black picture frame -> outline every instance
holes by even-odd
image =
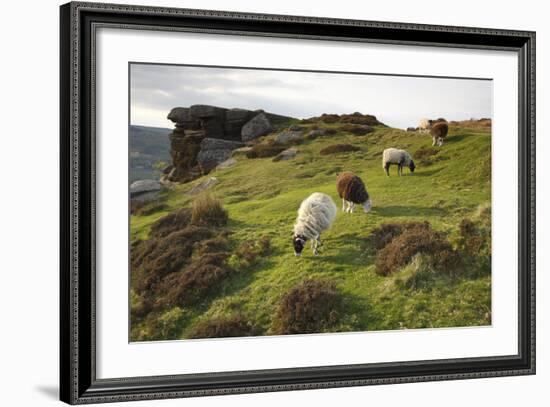
[[[533,374],[535,370],[535,32],[352,20],[120,5],[73,2],[60,6],[60,152],[61,156],[60,175],[61,189],[60,204],[60,397],[63,402],[75,404],[306,389]],[[515,355],[360,365],[313,367],[219,373],[103,379],[96,379],[95,308],[95,179],[94,120],[95,104],[94,37],[96,27],[114,26],[137,30],[169,30],[258,36],[367,42],[424,46],[438,46],[490,50],[509,50],[517,52],[519,63],[519,166],[518,170],[519,234],[518,292],[519,306],[519,352]]]

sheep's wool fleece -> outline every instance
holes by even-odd
[[[384,169],[387,163],[394,164],[399,164],[399,162],[403,160],[403,165],[408,166],[412,159],[410,155],[407,151],[399,149],[392,148],[388,148],[383,151],[383,159],[382,165]]]
[[[347,201],[352,202],[358,204],[362,204],[366,202],[369,198],[369,196],[365,186],[361,178],[350,172],[343,172],[338,176],[337,181],[337,189],[339,196]]]
[[[312,194],[302,202],[299,208],[294,230],[295,235],[303,236],[308,239],[316,238],[324,230],[328,229],[331,225],[337,214],[337,208],[331,197],[325,194],[316,192]]]
[[[418,127],[425,130],[429,128],[429,120],[424,118],[420,120],[419,125]]]

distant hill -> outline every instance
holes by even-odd
[[[130,168],[130,182],[140,179],[158,179],[160,175],[159,171],[154,169],[154,165],[160,161],[170,163],[170,148],[169,135],[172,130],[167,128],[148,127],[144,126],[131,125],[129,132]]]

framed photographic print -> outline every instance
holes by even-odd
[[[534,32],[134,6],[75,2],[61,6],[61,379],[61,400],[73,404],[533,374],[535,370],[535,36]]]

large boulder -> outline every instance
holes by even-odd
[[[219,139],[204,138],[201,143],[201,147],[197,157],[198,164],[204,167],[213,168],[231,157],[232,151],[243,146],[243,143],[239,142]]]
[[[250,152],[253,148],[249,146],[245,146],[234,150],[232,152],[232,157],[242,157],[246,156],[248,152]]]
[[[281,161],[285,161],[294,158],[298,152],[299,151],[295,148],[290,148],[285,150],[280,153],[275,157],[274,157],[272,161],[276,162]]]
[[[161,191],[164,187],[161,182],[155,180],[148,179],[135,181],[130,185],[130,196],[131,200],[138,201],[147,201],[151,200],[156,199]]]
[[[219,180],[215,177],[209,177],[209,178],[199,183],[186,192],[187,195],[191,195],[191,196],[200,194],[202,192],[213,187],[214,186],[219,183]]]
[[[236,109],[227,110],[225,116],[224,129],[225,139],[236,140],[241,140],[241,130],[244,125],[256,114],[248,109]]]
[[[301,130],[299,131],[284,131],[278,134],[275,139],[275,144],[279,144],[280,145],[290,143],[295,143],[299,142],[304,139],[303,133]]]
[[[243,126],[241,132],[241,137],[242,141],[250,141],[254,139],[265,135],[273,131],[273,127],[266,114],[262,112],[256,115]]]
[[[190,108],[176,107],[171,110],[166,118],[175,123],[175,126],[181,128],[189,130],[199,130],[201,127],[200,120],[191,116],[190,112]]]
[[[201,119],[208,118],[212,118],[216,117],[221,119],[224,118],[227,109],[209,105],[193,105],[189,108],[189,112],[192,117]]]
[[[237,164],[237,160],[234,158],[230,158],[228,159],[216,166],[216,170],[221,170],[225,169],[230,168]]]

